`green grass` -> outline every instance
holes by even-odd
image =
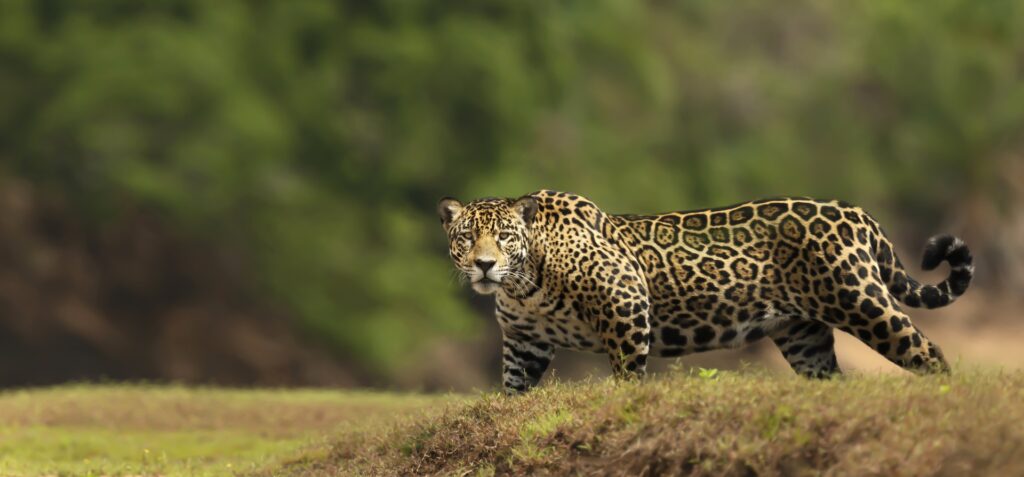
[[[517,460],[527,462],[542,461],[552,452],[548,447],[538,445],[538,441],[542,441],[562,427],[570,425],[576,417],[574,413],[568,410],[557,410],[531,419],[523,423],[520,429],[520,443],[512,449],[512,456]]]
[[[673,373],[637,383],[600,380],[549,384],[519,398],[487,393],[475,399],[450,404],[433,416],[339,438],[330,451],[299,463],[287,464],[263,475],[819,475],[1024,475],[1024,372],[959,368],[952,376],[854,375],[823,382],[757,372]]]
[[[117,386],[76,385],[0,393],[0,475],[187,475],[206,476],[235,475],[281,465],[299,455],[315,455],[330,446],[330,441],[419,412],[446,398],[434,396],[312,390],[238,390],[141,385]]]

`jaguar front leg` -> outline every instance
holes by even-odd
[[[647,355],[650,351],[650,299],[645,281],[641,277],[639,264],[615,251],[607,250],[597,255],[601,257],[594,266],[588,266],[591,289],[599,292],[590,297],[587,313],[594,324],[611,364],[611,371],[616,378],[628,380],[642,378],[647,372]]]
[[[602,339],[608,353],[613,373],[617,378],[629,380],[644,377],[646,373],[647,358],[650,351],[650,328],[646,313],[641,313],[630,318],[609,320],[606,331],[602,333]]]
[[[604,346],[609,355],[612,371],[616,377],[624,379],[642,378],[646,373],[647,358],[650,351],[651,333],[649,299],[642,284],[636,276],[629,274],[619,279],[609,290],[617,290],[614,295],[607,297],[599,310],[594,310],[599,318],[598,326]],[[635,293],[624,293],[620,290],[633,291]]]
[[[503,333],[502,361],[503,365],[502,380],[505,393],[511,395],[522,393],[535,386],[540,380],[549,365],[554,353],[553,345],[545,343],[532,341],[527,337],[520,334],[508,333]]]

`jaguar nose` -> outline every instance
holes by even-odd
[[[493,267],[496,262],[495,260],[490,260],[476,259],[475,263],[482,273],[486,275],[489,270]]]

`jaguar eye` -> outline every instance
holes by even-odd
[[[511,237],[511,235],[512,234],[503,232],[498,234],[500,235],[498,236],[499,240],[505,241]]]

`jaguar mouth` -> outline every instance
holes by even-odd
[[[477,292],[481,294],[491,294],[496,292],[501,286],[501,282],[485,277],[472,282],[472,288]]]

